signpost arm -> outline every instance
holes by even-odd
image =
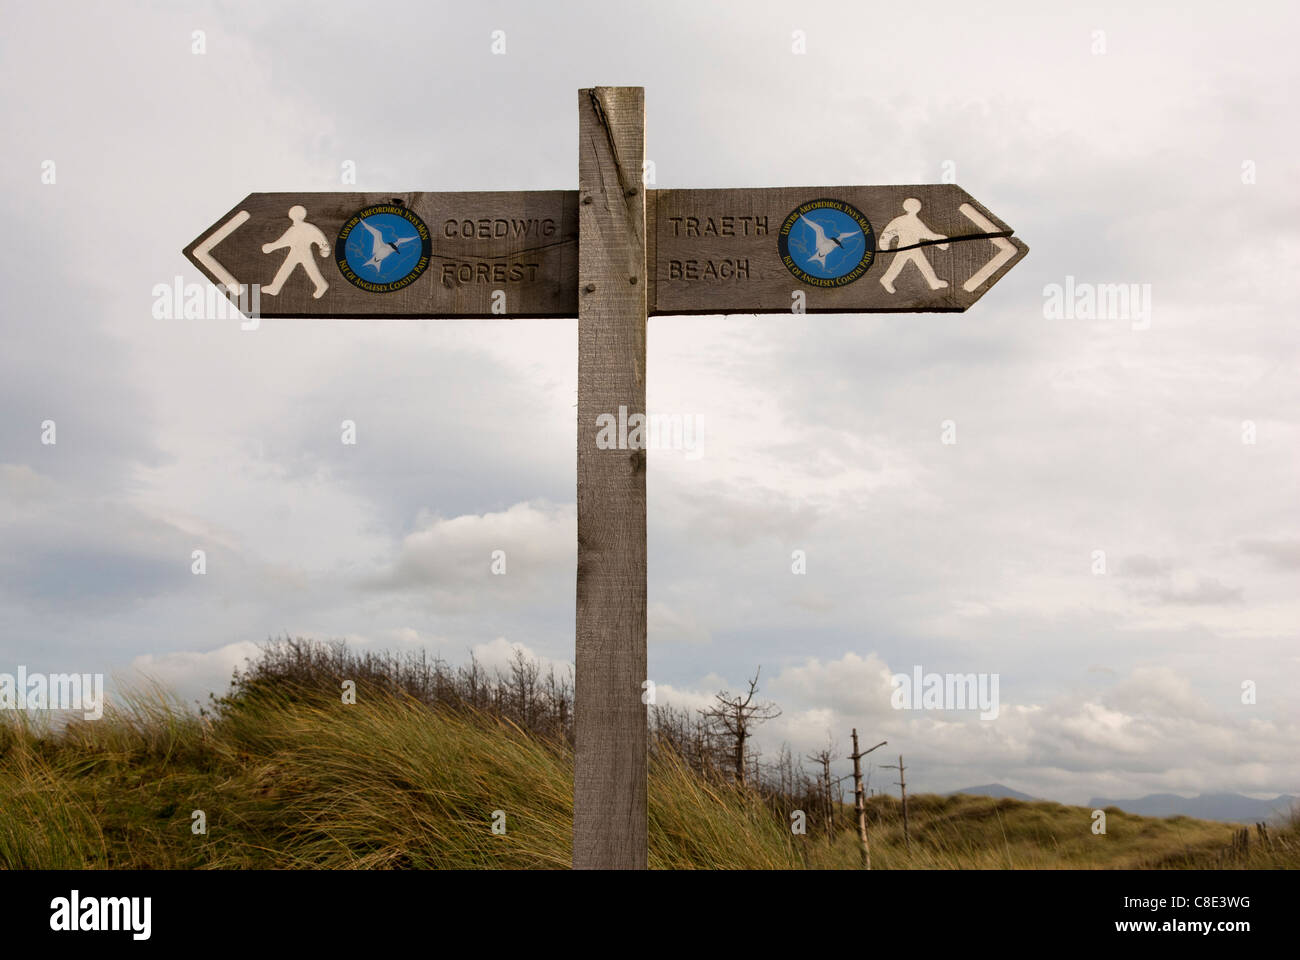
[[[579,90],[579,202],[576,648],[573,861],[574,869],[643,869],[647,867],[647,716],[641,688],[647,672],[647,598],[645,434],[628,422],[635,414],[644,419],[647,307],[646,196],[642,181],[644,154],[644,88],[606,88]],[[614,424],[600,435],[598,421],[609,424]]]

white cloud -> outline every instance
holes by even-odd
[[[177,651],[158,655],[144,654],[132,659],[131,670],[141,679],[156,681],[174,693],[184,702],[205,701],[209,692],[223,693],[228,687],[236,668],[243,669],[249,660],[257,661],[261,648],[253,642],[243,641],[230,644],[208,651]],[[133,678],[129,675],[122,678],[128,686],[132,684]]]
[[[576,508],[572,505],[521,502],[499,512],[445,518],[423,513],[416,519],[417,530],[404,537],[393,563],[366,584],[373,589],[431,592],[442,609],[467,609],[490,600],[492,590],[505,586],[547,591],[571,580],[576,564]],[[503,552],[504,573],[493,573],[494,555],[498,551]],[[510,595],[519,598],[518,589]]]
[[[781,717],[757,728],[755,742],[770,759],[784,741],[798,757],[823,749],[828,735],[840,745],[838,770],[847,771],[849,732],[856,726],[864,747],[887,739],[881,754],[904,754],[919,791],[945,791],[987,782],[1011,780],[1034,795],[1077,803],[1101,792],[1099,783],[1122,783],[1136,792],[1180,791],[1288,792],[1300,777],[1300,763],[1290,746],[1300,724],[1273,725],[1241,704],[1213,705],[1198,694],[1189,679],[1164,666],[1141,666],[1090,694],[1060,694],[1040,704],[1015,703],[1015,683],[1001,677],[999,716],[981,721],[978,712],[895,710],[889,704],[891,669],[876,656],[848,652],[835,661],[808,660],[785,668],[760,689],[783,709]],[[1242,753],[1240,744],[1251,742],[1253,753]],[[1188,768],[1186,757],[1196,755],[1198,764]]]
[[[488,670],[508,673],[510,665],[521,652],[528,660],[536,662],[543,676],[553,669],[557,678],[572,677],[572,662],[552,659],[542,655],[522,642],[512,642],[503,637],[498,637],[491,641],[473,645],[472,654],[479,664]]]

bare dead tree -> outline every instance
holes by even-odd
[[[866,828],[865,809],[865,800],[861,768],[861,757],[886,744],[885,740],[865,751],[859,751],[858,733],[854,727],[852,734],[853,752],[850,756],[853,762],[853,776],[855,787],[855,809],[857,817],[861,860],[864,869],[870,869],[870,852]]]
[[[779,752],[776,763],[777,783],[778,794],[783,797],[793,797],[796,792],[796,784],[797,776],[794,765],[793,756],[790,752],[787,745],[783,743]]]
[[[713,761],[713,750],[708,726],[703,719],[697,717],[695,725],[695,751],[705,776],[714,776]]]
[[[822,770],[818,773],[817,786],[823,813],[823,823],[828,841],[833,838],[834,830],[834,805],[832,795],[832,782],[830,767],[836,748],[834,743],[829,734],[826,748],[807,756],[808,760],[821,766]]]
[[[490,682],[486,672],[471,650],[468,666],[459,668],[460,681],[465,691],[465,698],[470,706],[477,709],[483,707],[486,699],[485,695]]]
[[[895,783],[900,786],[902,802],[902,821],[906,848],[910,851],[910,840],[908,828],[907,805],[905,778],[905,768],[903,764],[903,758],[900,753],[898,765],[882,765],[887,769],[898,769],[900,772],[900,780]]]
[[[730,738],[733,745],[733,763],[736,782],[743,787],[746,782],[746,743],[752,735],[752,728],[758,723],[773,719],[782,713],[774,703],[766,701],[755,702],[760,667],[749,681],[747,694],[734,696],[724,690],[715,695],[715,706],[701,712],[709,723]]]
[[[549,705],[549,723],[556,739],[567,739],[569,731],[569,707],[573,693],[571,677],[556,678],[554,664],[548,668],[546,684],[545,702]]]
[[[509,676],[498,675],[499,682],[510,689],[510,708],[514,715],[526,728],[532,726],[535,720],[533,710],[536,700],[539,672],[537,661],[526,655],[522,649],[516,648],[508,665]]]

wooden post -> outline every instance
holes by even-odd
[[[497,317],[503,305],[497,285],[510,276],[509,317],[578,317],[576,665],[573,726],[575,867],[647,867],[647,718],[642,696],[646,675],[646,318],[654,314],[790,313],[792,289],[803,287],[816,298],[808,313],[966,311],[1028,253],[1011,228],[955,184],[675,190],[646,191],[643,185],[645,117],[642,87],[579,90],[579,190],[391,193],[251,193],[184,249],[191,262],[257,325],[261,318],[378,319]],[[745,722],[776,716],[745,698],[736,712],[736,779],[744,783]],[[471,664],[470,698],[501,706],[505,690],[481,684],[481,673]],[[890,263],[859,283],[878,255]],[[703,282],[716,264],[727,283]],[[712,743],[705,741],[706,764],[712,764]],[[900,287],[891,281],[912,264]]]
[[[573,863],[574,869],[643,869],[647,867],[647,715],[642,692],[647,670],[646,450],[628,421],[635,414],[644,419],[647,303],[646,198],[642,180],[645,118],[643,88],[596,88],[579,90],[579,155],[577,537]],[[598,447],[598,417],[612,416],[617,440],[610,448],[608,429]]]

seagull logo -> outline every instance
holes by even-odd
[[[821,225],[805,216],[801,215],[799,219],[811,228],[815,236],[815,251],[805,259],[808,264],[819,263],[823,269],[827,269],[826,257],[837,250],[844,249],[840,239],[847,239],[859,235],[861,231],[846,231],[828,237],[825,230]]]
[[[870,221],[858,207],[842,199],[822,197],[808,200],[792,209],[782,222],[777,235],[777,250],[781,261],[794,277],[807,286],[828,289],[842,287],[860,278],[871,267],[876,251],[876,235]]]
[[[370,259],[362,265],[366,267],[373,267],[377,275],[382,271],[382,261],[391,254],[400,252],[402,244],[418,241],[419,236],[401,237],[391,241],[385,239],[379,229],[363,219],[359,223],[371,234],[372,242]]]
[[[333,247],[338,268],[344,279],[368,294],[391,293],[409,286],[425,273],[432,256],[430,231],[424,221],[399,198],[389,203],[372,204],[355,212],[343,223]]]

